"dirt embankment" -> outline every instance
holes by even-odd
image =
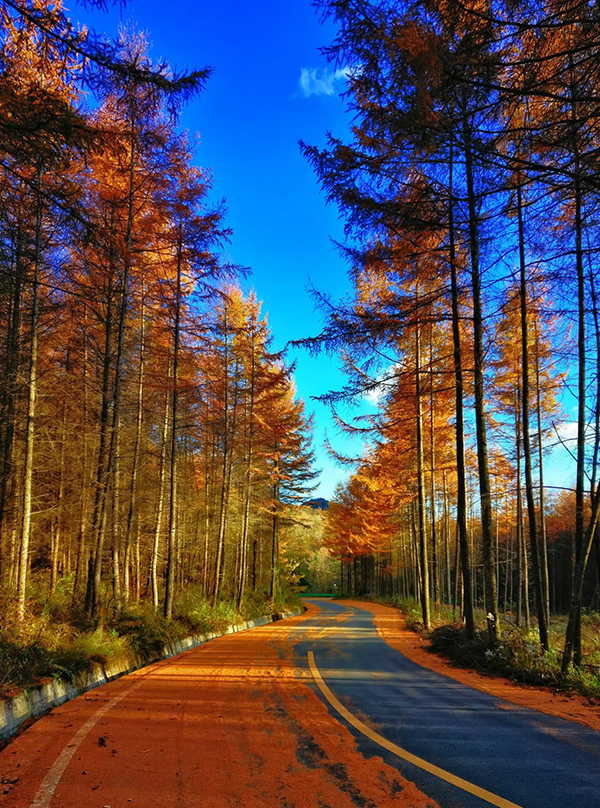
[[[600,732],[600,706],[578,694],[569,695],[546,688],[539,688],[519,684],[502,677],[486,676],[474,671],[454,667],[449,661],[426,650],[427,639],[407,629],[400,612],[395,608],[362,601],[344,600],[339,603],[367,610],[373,613],[378,634],[391,646],[415,663],[449,677],[459,682],[520,706],[531,708],[562,718],[578,722]]]

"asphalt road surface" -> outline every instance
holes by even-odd
[[[600,808],[600,733],[571,722],[505,702],[413,664],[377,636],[371,612],[321,599],[310,604],[306,615],[219,639],[87,693],[51,712],[18,737],[0,755],[0,804],[13,808],[150,808],[172,806],[211,808],[274,806],[281,808],[382,808],[389,805],[407,808],[477,808],[494,805],[504,808]]]
[[[300,659],[312,649],[316,665],[330,690],[353,713],[367,716],[379,735],[406,751],[500,798],[523,808],[600,808],[600,733],[575,723],[497,699],[414,664],[377,637],[371,612],[330,603],[321,605],[322,610],[312,622],[323,627],[320,638],[298,644],[295,650]],[[364,754],[379,754],[445,808],[480,808],[490,803],[390,754],[351,727]]]

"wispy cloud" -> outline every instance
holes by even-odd
[[[306,98],[317,95],[333,96],[337,94],[339,84],[346,79],[350,72],[350,68],[344,68],[333,71],[328,69],[308,68],[303,67],[300,74],[299,85],[302,95]]]
[[[396,362],[380,372],[372,381],[363,395],[364,400],[370,404],[376,406],[380,406],[386,394],[393,388],[397,381],[399,373],[402,371],[402,362]]]
[[[557,445],[560,444],[566,448],[568,447],[575,452],[574,445],[577,441],[578,433],[578,425],[576,421],[568,421],[560,423],[553,424],[553,433],[557,441]],[[586,444],[591,445],[595,440],[595,429],[592,423],[587,423],[584,432],[584,437]]]

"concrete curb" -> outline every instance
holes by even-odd
[[[38,718],[48,710],[103,684],[151,664],[174,656],[216,638],[267,624],[290,617],[301,615],[302,610],[261,617],[255,620],[229,626],[225,631],[190,636],[164,647],[163,652],[154,659],[148,662],[132,654],[111,661],[104,665],[95,663],[90,671],[78,675],[70,682],[51,679],[12,698],[0,700],[0,741],[5,741],[11,738],[27,720]]]

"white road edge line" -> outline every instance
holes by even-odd
[[[82,725],[59,755],[48,771],[31,804],[30,808],[48,808],[57,787],[71,759],[85,738],[102,717],[120,701],[142,685],[146,675],[150,670],[144,672],[136,683],[105,704],[98,710]]]
[[[404,760],[441,779],[499,808],[522,808],[522,807],[444,770],[418,757],[389,741],[354,716],[336,697],[325,682],[316,665],[313,651],[308,651],[308,658],[309,665],[313,678],[326,699],[339,714],[350,724],[371,740]]]

